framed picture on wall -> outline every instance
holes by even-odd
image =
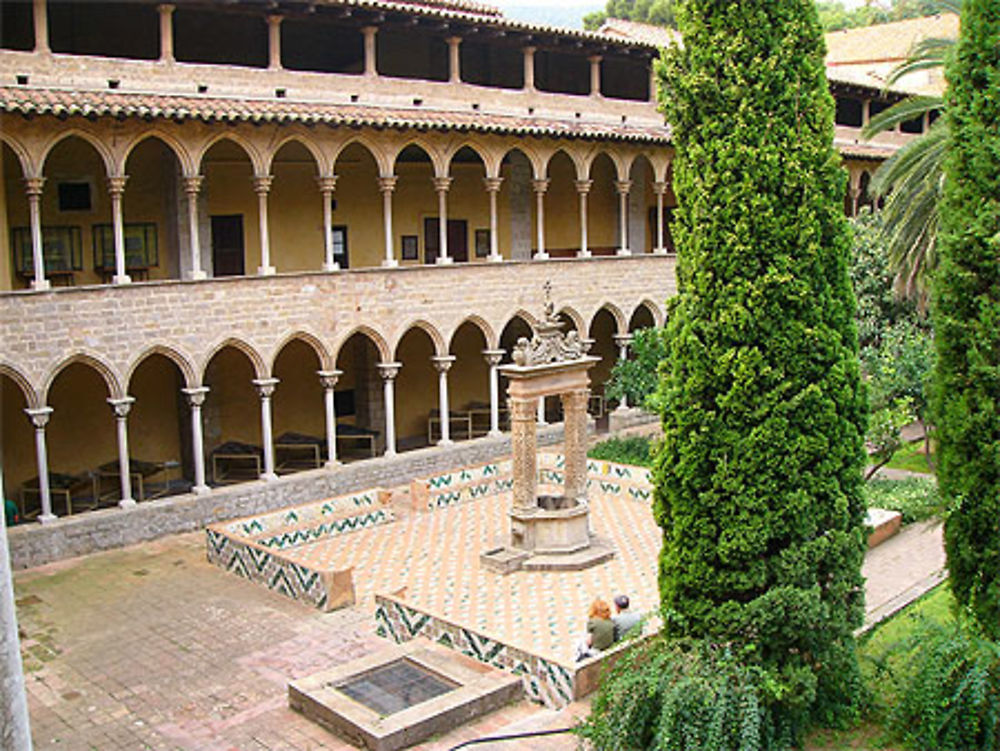
[[[475,257],[480,258],[488,257],[490,252],[490,229],[475,229]]]
[[[418,260],[418,236],[414,235],[403,235],[401,238],[401,258],[405,261],[414,261]]]

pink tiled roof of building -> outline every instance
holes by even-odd
[[[551,118],[525,117],[477,112],[462,112],[416,108],[395,108],[287,100],[187,96],[0,86],[0,112],[28,115],[137,117],[230,122],[323,124],[356,127],[366,126],[456,131],[469,131],[591,139],[667,143],[670,135],[668,126],[591,123]]]
[[[916,43],[925,38],[957,38],[959,31],[959,17],[951,12],[937,15],[865,27],[830,32],[826,36],[828,51],[826,59],[827,66],[836,66],[848,64],[883,62],[899,62],[905,60]]]
[[[680,33],[676,30],[660,26],[618,18],[608,18],[598,31],[605,35],[638,42],[659,48],[666,47],[675,41],[679,42],[681,38]]]

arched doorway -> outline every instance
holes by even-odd
[[[386,449],[384,389],[377,367],[381,360],[379,347],[367,332],[359,331],[354,333],[341,345],[336,358],[336,369],[342,371],[335,391],[338,455],[342,461],[347,462],[375,456]]]
[[[202,158],[201,171],[205,178],[202,190],[206,198],[206,210],[208,215],[211,255],[211,275],[216,277],[229,276],[240,276],[255,272],[261,265],[261,240],[258,197],[254,192],[255,183],[252,164],[245,150],[237,143],[224,137],[211,146]]]
[[[209,456],[208,469],[209,482],[214,485],[238,483],[259,479],[264,473],[264,450],[262,445],[260,397],[253,383],[257,376],[253,363],[246,352],[234,345],[226,345],[214,354],[205,368],[203,382],[209,391],[202,410],[205,447]]]
[[[129,437],[131,461],[130,468],[141,484],[133,490],[136,500],[140,501],[189,491],[194,483],[194,476],[189,409],[182,390],[186,386],[183,374],[175,362],[163,354],[155,353],[143,359],[133,371],[129,384],[128,392],[135,400],[129,415]]]
[[[456,358],[449,374],[449,391],[451,411],[467,420],[466,433],[471,437],[486,435],[490,430],[490,395],[489,382],[490,368],[483,354],[487,347],[487,339],[482,329],[474,321],[465,321],[456,331],[451,340],[449,353]],[[450,437],[454,440],[460,440],[466,436],[460,431],[454,431]]]
[[[424,446],[438,442],[442,435],[440,422],[438,393],[439,375],[431,358],[437,354],[434,338],[421,326],[412,326],[403,336],[397,345],[394,360],[403,364],[396,379],[396,393],[406,398],[397,398],[396,411],[396,431],[398,439],[398,450],[403,451]]]
[[[279,382],[273,398],[276,470],[280,474],[322,467],[327,457],[325,415],[323,409],[323,388],[317,372],[322,369],[320,358],[312,346],[304,340],[295,338],[285,345],[274,360],[273,375]]]
[[[189,253],[183,260],[180,249],[182,231],[185,246],[189,247],[187,213],[183,209],[186,200],[180,181],[180,166],[174,151],[159,138],[153,136],[143,140],[130,151],[125,166],[125,174],[129,176],[124,186],[123,209],[126,271],[133,281],[181,278],[182,262],[190,265]],[[98,232],[96,252],[103,257],[102,266],[110,268],[114,267],[114,246],[111,225],[105,225]]]

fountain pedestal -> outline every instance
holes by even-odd
[[[549,303],[544,321],[538,324],[535,337],[531,342],[521,339],[514,352],[514,363],[500,368],[509,381],[508,392],[510,409],[513,461],[513,505],[509,514],[510,522],[509,536],[505,543],[481,554],[481,562],[486,567],[505,574],[520,569],[576,570],[603,563],[615,554],[609,544],[595,538],[590,530],[587,491],[587,405],[590,392],[588,371],[600,358],[586,355],[586,347],[573,331],[565,336],[561,333],[562,323],[554,318]],[[564,482],[561,494],[538,494],[536,423],[538,399],[557,394],[562,400],[564,416]]]

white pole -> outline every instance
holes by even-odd
[[[127,426],[127,417],[135,400],[133,397],[126,396],[122,398],[107,400],[113,410],[116,420],[117,438],[119,458],[119,467],[121,494],[120,507],[127,508],[135,506],[136,502],[132,496],[130,465]]]
[[[192,492],[202,494],[210,492],[205,480],[204,448],[203,431],[201,408],[209,391],[209,387],[201,387],[181,389],[187,397],[191,412],[192,446],[192,455],[194,466],[194,485]]]
[[[279,381],[275,378],[253,380],[253,384],[257,387],[261,403],[261,416],[262,438],[264,457],[264,470],[260,478],[268,482],[277,479],[274,466],[274,453],[272,419],[271,398]]]
[[[329,469],[339,465],[336,450],[336,425],[335,402],[335,387],[343,371],[337,370],[318,372],[324,392],[324,409],[326,432],[326,438],[328,459],[325,466]]]

